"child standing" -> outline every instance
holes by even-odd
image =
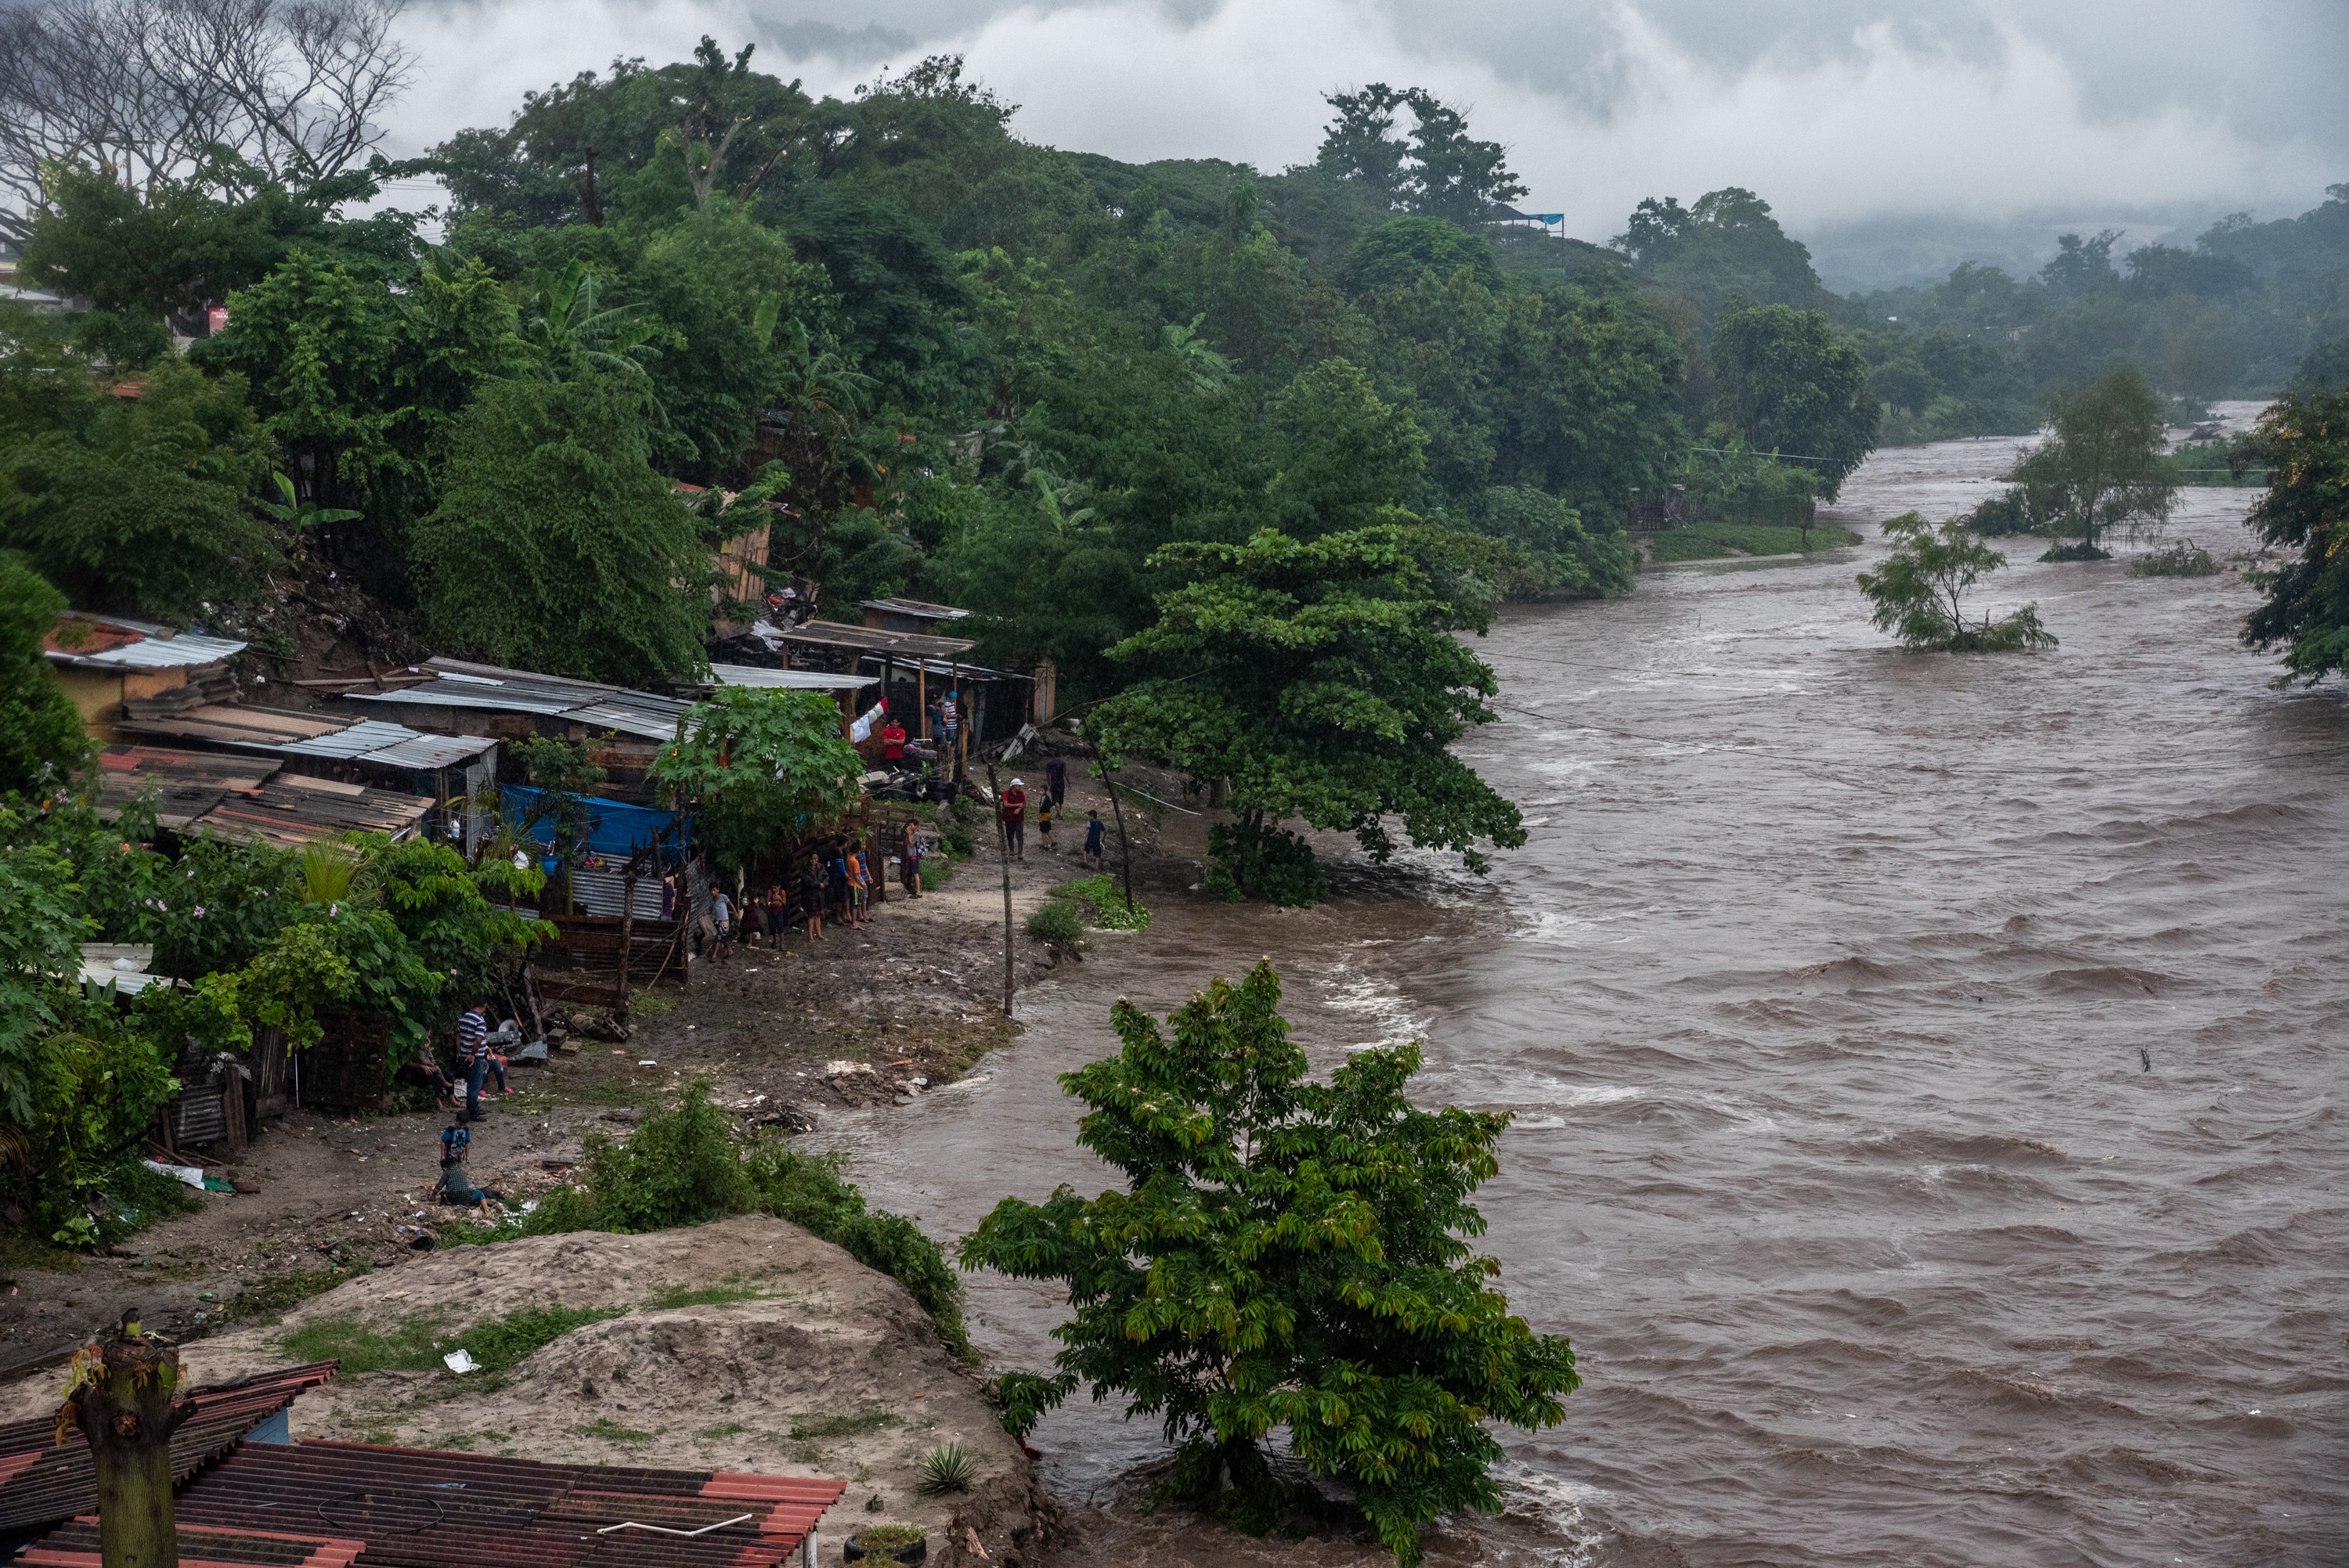
[[[1048,794],[1040,802],[1037,820],[1040,846],[1046,853],[1055,852],[1052,835],[1056,807],[1054,799]]]

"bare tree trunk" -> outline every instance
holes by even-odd
[[[178,1568],[170,1438],[194,1409],[191,1402],[172,1399],[183,1384],[178,1347],[140,1331],[136,1308],[126,1309],[119,1333],[76,1354],[58,1421],[78,1425],[90,1449],[97,1476],[101,1558],[105,1568]]]
[[[1132,868],[1130,842],[1123,819],[1122,807],[1115,781],[1107,780],[1109,792],[1120,835],[1124,900],[1128,914],[1132,915],[1135,908],[1132,886]]]

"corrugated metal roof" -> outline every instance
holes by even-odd
[[[429,770],[466,765],[498,745],[495,738],[470,736],[450,737],[423,735],[367,756],[361,759],[369,765]]]
[[[110,669],[192,666],[217,663],[243,652],[248,643],[184,633],[174,635],[166,631],[125,626],[120,622],[92,619],[77,624],[88,625],[97,645],[85,651],[64,645],[47,645],[45,650],[51,660],[71,667]],[[134,634],[126,639],[115,634],[126,630]]]
[[[46,1417],[0,1426],[0,1535],[70,1519],[97,1507],[96,1477],[88,1447],[77,1429],[68,1429],[64,1445],[57,1443],[53,1419]],[[191,1390],[196,1411],[172,1437],[171,1445],[174,1479],[181,1481],[229,1449],[250,1429],[284,1408],[302,1390],[323,1384],[336,1374],[337,1362],[308,1364]]]
[[[174,1511],[181,1529],[255,1532],[280,1520],[287,1532],[366,1543],[349,1563],[414,1568],[781,1568],[845,1489],[839,1480],[611,1466],[563,1465],[460,1452],[312,1441],[290,1446],[248,1443],[181,1492]],[[231,1557],[225,1563],[284,1561]]]
[[[383,720],[367,719],[336,732],[272,748],[285,755],[341,759],[364,758],[426,737],[404,726]]]
[[[424,797],[328,780],[286,776],[271,780],[254,792],[228,796],[191,823],[191,831],[212,831],[229,839],[264,841],[295,848],[319,840],[355,830],[386,833],[397,841],[414,835],[433,803]]]
[[[183,751],[133,745],[106,748],[98,754],[101,787],[98,808],[102,820],[116,818],[151,787],[154,791],[152,805],[159,825],[181,829],[233,791],[254,789],[279,771],[279,762],[255,754],[229,755]]]
[[[209,704],[178,714],[119,719],[114,727],[128,732],[200,740],[253,749],[274,751],[300,742],[339,734],[352,727],[352,720],[340,716],[326,716],[241,704]]]
[[[539,674],[434,657],[424,666],[440,677],[430,683],[393,692],[347,694],[352,700],[455,707],[567,718],[594,729],[609,730],[656,740],[672,738],[689,703],[657,694]]]
[[[855,689],[876,683],[879,677],[724,664],[714,664],[710,666],[715,684],[755,688],[830,690]]]
[[[809,621],[783,630],[781,639],[786,643],[911,657],[952,659],[978,645],[973,640],[921,634],[897,632],[824,621]]]

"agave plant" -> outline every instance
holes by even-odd
[[[916,1490],[926,1495],[970,1491],[977,1471],[977,1458],[957,1440],[934,1447],[919,1464]]]

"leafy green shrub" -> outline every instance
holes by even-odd
[[[919,1463],[916,1490],[926,1495],[968,1492],[976,1478],[977,1463],[975,1456],[957,1440],[933,1447]]]
[[[1882,523],[1883,536],[1896,546],[1878,572],[1858,573],[1858,587],[1873,603],[1872,624],[1895,634],[1910,649],[1973,652],[2053,648],[2058,640],[2039,623],[2034,604],[2028,604],[1994,622],[1985,614],[1979,625],[1963,619],[1962,596],[1978,580],[2004,566],[2005,558],[1973,533],[1963,518],[1952,518],[1936,527],[1914,511]]]
[[[1078,952],[1084,944],[1084,923],[1074,908],[1065,902],[1052,900],[1032,912],[1025,921],[1025,933],[1032,940],[1040,942],[1064,953]]]
[[[1091,923],[1107,930],[1147,930],[1151,916],[1148,909],[1137,900],[1129,911],[1121,883],[1106,874],[1097,874],[1064,882],[1052,891],[1052,898],[1079,901],[1088,906]]]
[[[2072,562],[2103,561],[2112,559],[2110,553],[2090,543],[2083,542],[2052,547],[2037,558],[2040,562]]]
[[[1266,825],[1238,823],[1212,825],[1209,835],[1210,869],[1207,890],[1211,894],[1229,898],[1230,893],[1218,889],[1218,872],[1224,887],[1285,907],[1302,907],[1324,902],[1329,894],[1323,871],[1309,843],[1299,834]]]
[[[928,856],[923,861],[919,873],[922,891],[926,892],[935,891],[947,885],[954,877],[954,865],[951,857]]]
[[[2128,574],[2137,577],[2201,577],[2218,574],[2222,567],[2209,552],[2195,545],[2191,540],[2186,540],[2167,548],[2151,552],[2131,562]]]
[[[698,1223],[750,1210],[754,1195],[737,1153],[730,1118],[712,1099],[707,1080],[695,1080],[676,1107],[647,1116],[624,1141],[591,1136],[585,1150],[588,1189],[595,1199],[602,1228],[626,1232],[649,1231]]]
[[[1319,1085],[1278,1012],[1279,981],[1268,962],[1235,987],[1219,979],[1167,1020],[1169,1031],[1123,1000],[1112,1012],[1123,1049],[1061,1080],[1087,1108],[1078,1141],[1124,1173],[1128,1190],[1086,1200],[1064,1186],[1040,1205],[1007,1197],[961,1246],[962,1264],[1064,1284],[1071,1310],[1051,1374],[1006,1374],[1004,1427],[1018,1435],[1080,1385],[1126,1396],[1129,1414],[1159,1417],[1177,1452],[1172,1489],[1213,1502],[1233,1523],[1261,1532],[1297,1494],[1274,1476],[1261,1444],[1277,1430],[1313,1472],[1345,1481],[1387,1547],[1406,1565],[1419,1562],[1418,1527],[1448,1511],[1501,1507],[1490,1470],[1504,1457],[1488,1422],[1537,1429],[1558,1423],[1578,1379],[1567,1339],[1534,1334],[1491,1283],[1498,1265],[1470,1248],[1485,1224],[1470,1196],[1495,1174],[1506,1113],[1420,1109],[1406,1091],[1423,1059],[1416,1045],[1360,1051]]]
[[[591,1230],[643,1232],[760,1211],[788,1221],[844,1249],[860,1263],[897,1279],[935,1322],[947,1346],[967,1361],[974,1357],[961,1316],[961,1282],[939,1245],[902,1215],[868,1210],[862,1191],[843,1178],[845,1156],[803,1154],[775,1140],[740,1147],[722,1109],[710,1101],[708,1083],[696,1081],[676,1107],[649,1115],[624,1140],[589,1140],[585,1188],[560,1188],[541,1199],[535,1211],[495,1225],[451,1223],[440,1233],[440,1245],[484,1244],[512,1238]]]

